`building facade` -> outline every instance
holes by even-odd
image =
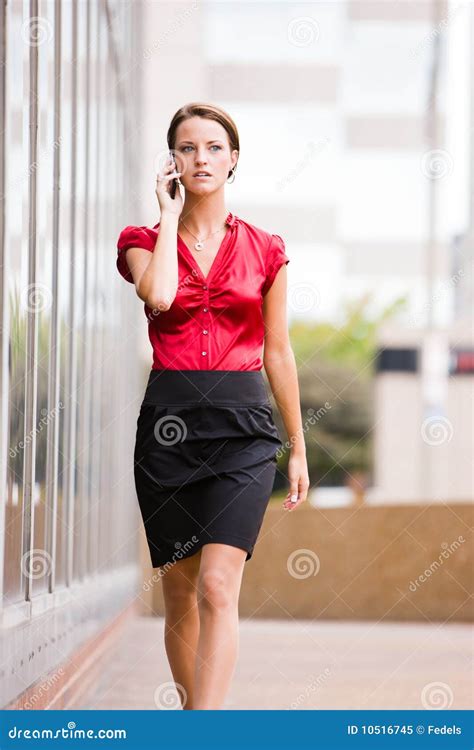
[[[41,677],[65,662],[76,648],[112,620],[131,600],[136,589],[138,516],[135,505],[131,454],[139,393],[138,368],[130,368],[130,356],[136,350],[135,299],[123,296],[120,280],[114,276],[114,250],[117,228],[128,208],[125,186],[132,178],[130,129],[127,104],[134,79],[132,44],[137,32],[139,4],[97,0],[78,2],[4,0],[1,4],[1,116],[0,139],[1,190],[0,233],[1,280],[0,439],[1,475],[0,547],[2,707],[8,705]]]

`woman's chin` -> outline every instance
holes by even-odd
[[[216,186],[216,184],[204,183],[201,184],[193,182],[190,186],[184,186],[187,192],[198,196],[202,196],[209,195],[217,191],[220,187],[220,185]]]

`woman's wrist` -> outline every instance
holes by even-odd
[[[165,210],[161,212],[160,219],[160,226],[164,224],[176,225],[177,226],[179,222],[180,214],[170,211]]]
[[[306,455],[306,448],[305,444],[304,439],[297,439],[292,441],[291,442],[291,446],[290,450],[293,455],[297,455],[304,456]]]

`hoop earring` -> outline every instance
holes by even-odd
[[[231,171],[231,175],[232,179],[229,180],[229,178],[225,181],[229,184],[232,184],[235,180],[235,169],[237,168],[233,167]]]

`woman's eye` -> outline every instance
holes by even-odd
[[[187,151],[187,149],[191,149],[194,147],[190,145],[188,145],[181,148],[182,153]],[[214,144],[209,148],[213,149],[222,150],[222,148],[221,146],[217,144]]]

